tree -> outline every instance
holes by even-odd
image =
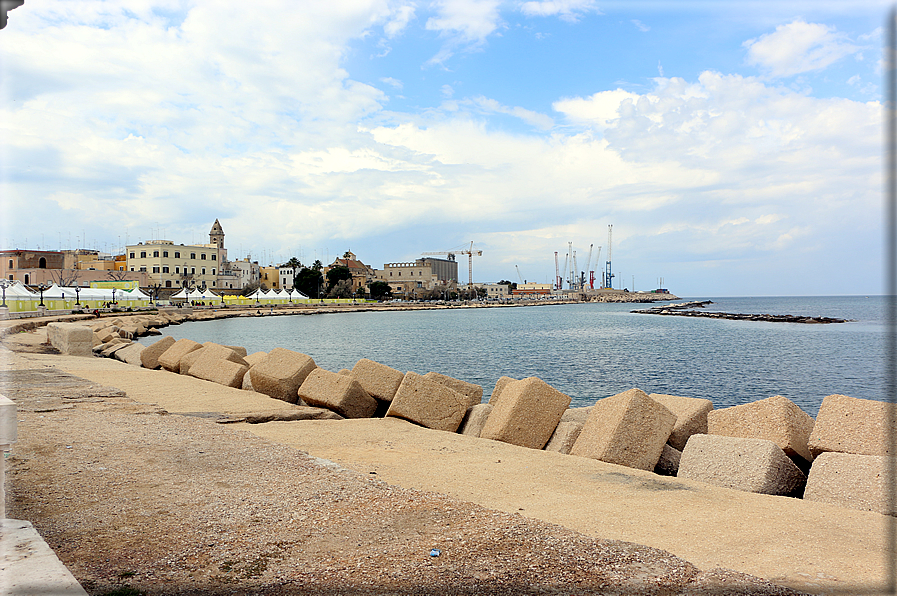
[[[343,279],[338,281],[329,291],[327,295],[328,298],[352,298],[352,284],[351,279],[347,280]]]
[[[382,300],[392,296],[392,292],[388,283],[383,281],[375,281],[370,284],[370,290],[371,298],[375,300]]]
[[[320,272],[323,268],[324,267],[322,262],[318,259],[316,259],[312,265],[311,268],[312,269]]]
[[[482,286],[477,286],[476,288],[475,286],[476,297],[479,299],[484,299],[488,296],[488,292],[486,288]]]
[[[502,280],[496,283],[506,285],[508,285],[509,289],[508,293],[510,294],[512,290],[517,289],[517,283],[506,280]]]
[[[127,271],[121,270],[122,271],[116,270],[107,270],[107,274],[109,278],[118,281],[128,280],[131,274]]]
[[[348,267],[342,266],[336,266],[338,267],[333,267],[326,273],[328,282],[327,287],[328,292],[334,288],[338,282],[348,280],[351,287],[352,274]]]
[[[255,292],[259,289],[261,284],[257,281],[254,281],[247,284],[243,289],[241,293],[242,296],[249,296]]]
[[[57,285],[62,287],[69,286],[79,279],[80,275],[80,270],[74,269],[50,269],[50,277]]]
[[[323,285],[323,277],[319,271],[312,268],[303,267],[294,278],[294,288],[311,298],[319,298],[319,290],[321,290]]]

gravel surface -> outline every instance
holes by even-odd
[[[7,515],[31,522],[90,594],[483,594],[796,594],[762,580],[722,569],[704,572],[665,551],[629,543],[590,538],[565,528],[453,499],[443,495],[389,486],[374,475],[359,473],[203,417],[170,414],[158,407],[135,403],[122,392],[50,368],[7,370],[0,376],[0,390],[19,404],[19,441],[8,458]]]

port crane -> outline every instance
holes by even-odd
[[[464,254],[468,255],[469,261],[469,283],[468,288],[472,288],[472,256],[482,256],[482,250],[473,250],[474,242],[471,241],[468,249],[443,251],[427,252],[420,253],[425,256],[447,255],[450,260],[454,260],[454,254]]]
[[[608,225],[608,246],[606,266],[605,279],[605,288],[612,289],[612,280],[614,276],[612,273],[611,262],[612,252],[612,225]]]

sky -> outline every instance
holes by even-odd
[[[474,248],[473,281],[554,282],[556,257],[563,276],[571,242],[578,270],[602,272],[611,257],[615,287],[646,291],[662,285],[681,297],[877,294],[884,292],[882,172],[882,42],[887,2],[676,1],[518,0],[257,0],[250,2],[191,0],[25,0],[0,31],[0,248],[118,250],[126,244],[161,238],[185,244],[206,242],[214,220],[221,221],[230,258],[278,264],[294,256],[304,263],[332,260],[350,250],[372,267],[418,259],[422,253]],[[468,258],[459,254],[461,280],[468,278]]]

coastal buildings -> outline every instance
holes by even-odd
[[[330,270],[336,267],[345,267],[349,269],[352,277],[352,293],[356,292],[360,289],[369,290],[370,283],[376,279],[376,270],[361,262],[353,252],[347,251],[342,258],[335,259],[333,263],[323,269],[322,273],[325,277]]]
[[[418,258],[414,262],[386,263],[383,269],[375,271],[376,280],[388,283],[394,295],[411,296],[424,291],[443,290],[449,290],[457,287],[458,279],[458,265],[456,261],[447,259],[428,258]]]
[[[117,280],[133,280],[143,287],[149,286],[149,280],[144,272],[125,273],[124,262],[110,255],[105,255],[96,251],[81,250],[73,251],[47,251],[14,249],[0,251],[0,277],[12,281],[19,281],[26,285],[33,286],[57,284],[56,285],[89,287],[92,282],[107,282]]]

